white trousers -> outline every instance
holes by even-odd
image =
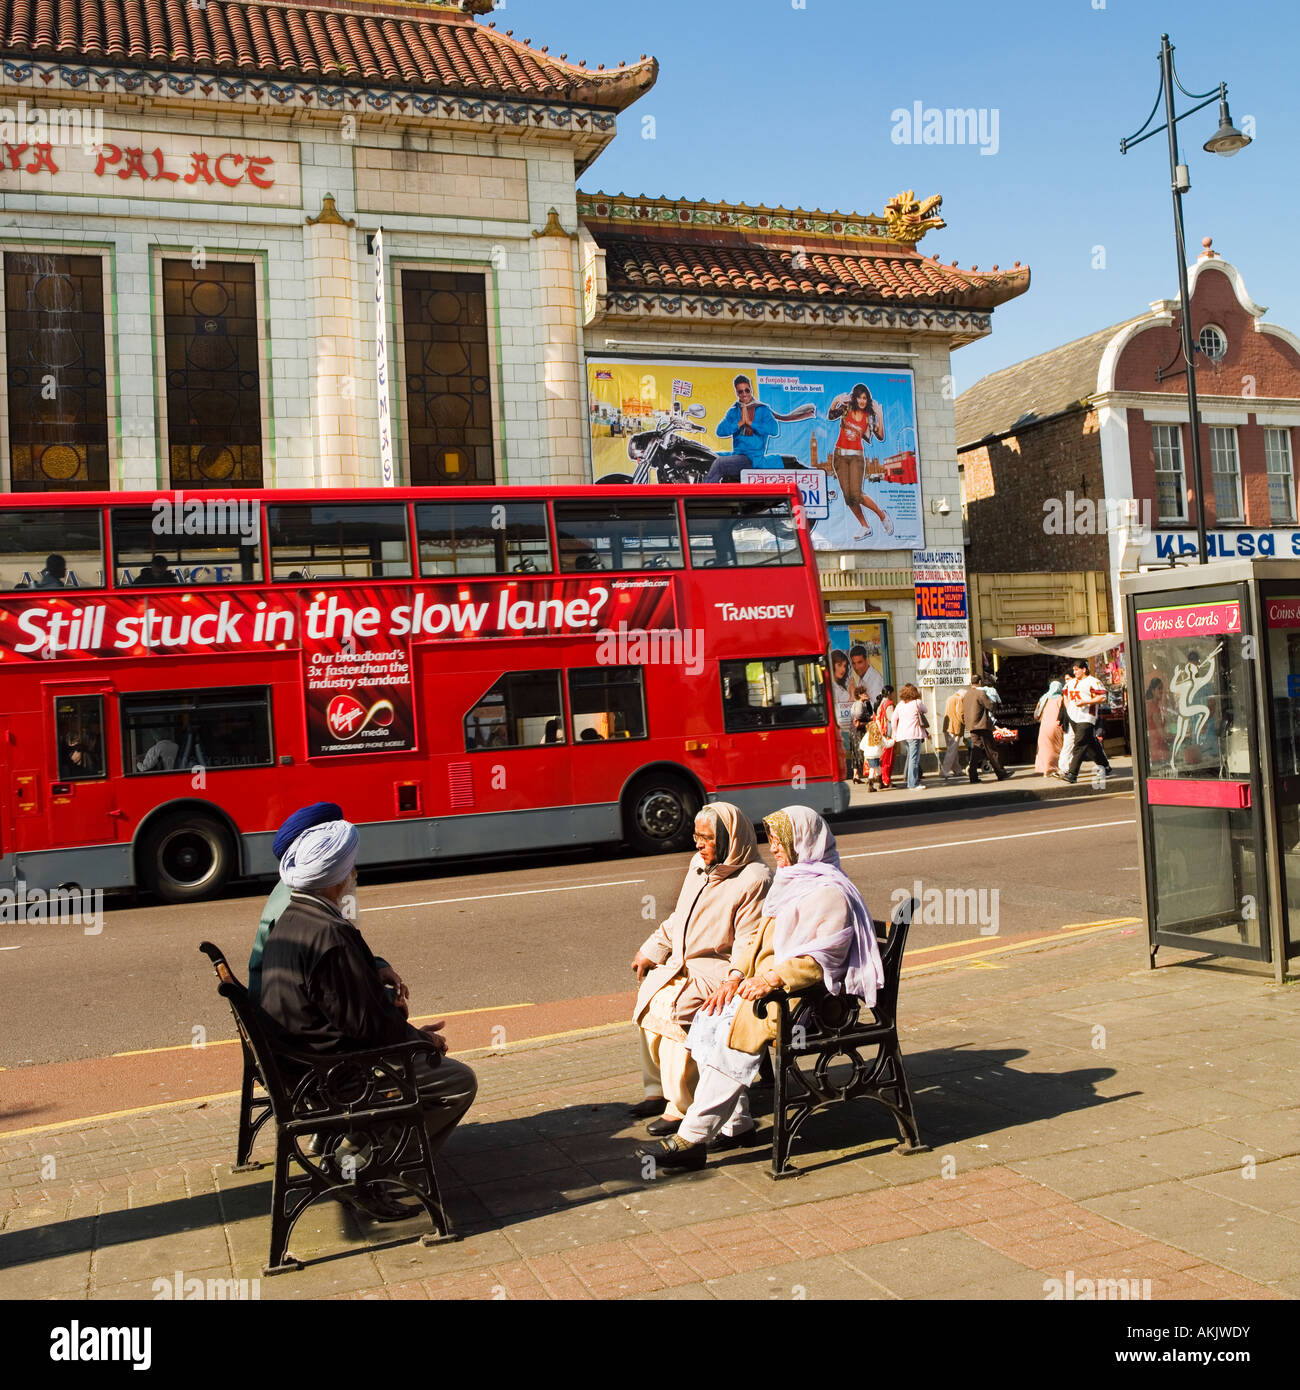
[[[668,1119],[681,1119],[688,1111],[696,1088],[698,1072],[694,1061],[684,1042],[641,1028],[640,1033],[643,1082],[646,1097],[663,1097],[668,1101],[663,1116]]]
[[[1058,771],[1064,774],[1068,772],[1073,752],[1074,740],[1074,732],[1072,728],[1068,728],[1064,733],[1062,747],[1058,759]]]
[[[756,1127],[749,1110],[748,1088],[710,1065],[702,1064],[693,1100],[678,1130],[678,1138],[691,1144],[708,1143],[720,1133],[729,1136],[746,1133]]]

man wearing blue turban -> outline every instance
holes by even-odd
[[[263,908],[249,960],[248,973],[248,992],[253,1003],[260,1004],[262,963],[267,938],[290,901],[290,888],[282,880],[278,880]],[[273,854],[278,864],[286,852],[302,833],[320,824],[344,819],[342,810],[336,803],[318,802],[295,811],[281,826],[273,841]]]

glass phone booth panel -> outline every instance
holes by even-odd
[[[1130,629],[1134,634],[1135,687],[1145,702],[1141,718],[1135,718],[1144,794],[1141,798],[1152,943],[1268,961],[1270,954],[1262,846],[1261,787],[1254,749],[1256,654],[1246,585],[1227,585],[1189,591],[1139,593],[1130,597]]]
[[[1283,903],[1282,910],[1286,955],[1300,952],[1300,583],[1264,583],[1260,587],[1260,611],[1266,637],[1267,701],[1271,727],[1268,743],[1271,753]]]

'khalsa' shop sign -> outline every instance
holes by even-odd
[[[138,130],[127,132],[110,131],[95,145],[53,143],[27,140],[0,141],[0,192],[103,197],[118,195],[155,200],[245,203],[292,207],[301,205],[298,146],[280,141],[226,141],[171,132]]]
[[[1211,530],[1207,534],[1207,550],[1210,559],[1273,558],[1300,558],[1300,529],[1251,530],[1247,529]],[[1151,533],[1139,556],[1139,564],[1154,565],[1174,559],[1195,558],[1198,552],[1197,534],[1193,531],[1162,531]]]

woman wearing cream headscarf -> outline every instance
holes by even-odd
[[[759,858],[753,826],[738,808],[726,802],[715,802],[703,808],[695,820],[696,855],[692,859],[674,911],[641,946],[631,965],[641,982],[633,1020],[639,1025],[645,1099],[630,1112],[638,1118],[662,1115],[648,1126],[650,1134],[672,1134],[691,1104],[697,1073],[686,1048],[686,1034],[699,1008],[726,980],[734,949],[742,949],[757,933],[762,915],[759,907],[771,881],[771,873]]]
[[[700,1074],[693,1103],[673,1137],[636,1151],[667,1170],[703,1168],[709,1148],[733,1148],[755,1130],[748,1112],[747,1089],[757,1073],[761,1054],[776,1036],[780,1011],[771,1003],[761,1019],[750,1005],[776,988],[795,990],[820,982],[831,994],[849,993],[871,1008],[885,976],[871,917],[856,887],[841,870],[833,835],[823,818],[805,807],[788,807],[762,822],[778,868],[764,905],[763,925],[746,950],[735,950],[731,977],[703,1004],[689,1032],[688,1047]]]

